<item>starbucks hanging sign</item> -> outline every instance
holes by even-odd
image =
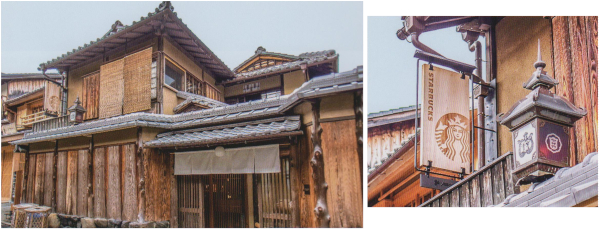
[[[461,74],[437,67],[430,71],[427,65],[423,65],[423,102],[421,108],[421,149],[420,166],[428,166],[430,160],[432,167],[449,171],[461,172],[463,167],[468,173],[470,162],[471,150],[470,139],[469,102],[469,81],[461,78]]]

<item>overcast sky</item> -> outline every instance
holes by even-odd
[[[369,16],[368,21],[368,70],[367,74],[368,86],[368,113],[374,113],[386,110],[415,105],[416,87],[416,60],[413,56],[416,49],[411,43],[399,40],[396,36],[396,31],[402,27],[402,20],[398,17]],[[425,33],[420,36],[420,41],[446,57],[469,64],[475,65],[475,53],[469,51],[467,43],[462,40],[460,33],[456,32],[454,27]],[[478,40],[485,44],[485,39],[481,36]],[[483,71],[485,78],[485,61]]]
[[[362,2],[173,2],[174,10],[183,21],[231,70],[252,55],[258,46],[263,46],[268,51],[297,55],[301,53],[334,49],[340,54],[339,65],[341,71],[350,70],[363,63],[363,37]],[[126,25],[131,25],[133,21],[139,21],[141,16],[147,16],[148,12],[153,12],[160,2],[3,2],[1,4],[1,55],[1,70],[6,73],[29,72],[36,72],[40,63],[45,62],[104,35],[115,21],[119,20]]]

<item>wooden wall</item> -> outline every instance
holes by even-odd
[[[172,168],[170,165],[170,155],[167,153],[159,152],[155,149],[144,149],[143,153],[144,163],[146,201],[145,202],[145,220],[150,221],[156,221],[169,220],[171,212],[171,183],[170,176]]]
[[[373,168],[376,162],[381,160],[384,155],[393,153],[395,149],[399,148],[401,146],[401,142],[408,139],[409,135],[414,134],[415,130],[414,120],[411,120],[402,122],[370,128],[368,130],[367,148],[368,156],[368,160],[367,164]]]
[[[323,132],[321,136],[325,167],[325,178],[328,185],[327,198],[329,213],[331,216],[330,227],[362,227],[363,217],[361,176],[360,171],[360,165],[357,148],[358,146],[355,133],[356,127],[355,120],[338,121],[322,123]]]
[[[579,16],[577,17],[554,17],[552,20],[552,32],[554,67],[554,77],[560,82],[556,89],[556,93],[565,98],[579,107],[585,108],[588,114],[578,121],[571,133],[571,166],[581,162],[587,154],[598,151],[598,135],[598,77],[597,73],[598,55],[598,16],[587,17]]]
[[[16,94],[21,94],[33,91],[37,89],[45,86],[46,82],[45,80],[20,80],[10,81],[8,84],[8,92],[7,96],[11,96],[11,97]]]
[[[299,176],[298,183],[300,190],[299,197],[300,219],[300,226],[304,228],[313,228],[317,226],[314,213],[314,209],[316,201],[316,197],[314,193],[314,182],[311,175],[312,173],[312,168],[310,165],[312,145],[312,142],[309,136],[311,136],[311,126],[304,128],[305,135],[301,136],[298,143],[299,147],[299,159],[297,163]],[[309,188],[308,193],[304,190],[306,184]]]
[[[3,202],[10,200],[11,194],[12,181],[13,165],[13,157],[14,153],[11,151],[15,148],[11,147],[6,147],[2,147],[1,161],[2,165],[1,170],[1,181],[2,179],[1,188],[1,198]]]

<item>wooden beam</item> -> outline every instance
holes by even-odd
[[[290,182],[291,186],[292,206],[291,215],[292,213],[292,227],[300,227],[300,210],[299,205],[301,198],[300,194],[301,190],[299,178],[298,173],[298,164],[299,160],[298,151],[298,144],[296,136],[294,139],[294,144],[291,145],[290,166]]]
[[[137,150],[138,158],[137,163],[139,180],[138,203],[138,220],[141,222],[145,222],[145,204],[146,200],[145,187],[145,168],[147,157],[145,157],[143,153],[142,134],[142,127],[137,127]]]
[[[405,179],[403,181],[392,188],[378,198],[378,201],[381,201],[398,189],[409,183],[410,183],[418,179],[420,172],[416,172],[412,174],[412,175]]]
[[[175,228],[179,228],[178,221],[178,205],[177,184],[177,179],[175,175],[174,174],[174,154],[170,154],[170,161],[169,170],[170,174],[171,190],[171,210],[170,208],[171,214],[170,223],[171,227]]]
[[[53,174],[52,178],[53,180],[53,184],[51,202],[52,203],[51,210],[52,212],[56,212],[57,202],[56,198],[57,178],[57,172],[58,152],[58,140],[55,140],[55,144],[53,162],[53,169],[52,167]]]
[[[361,183],[362,185],[363,183],[363,128],[363,102],[362,89],[354,94],[354,108],[355,114],[356,132],[355,132],[357,140],[357,150],[359,162],[360,173]],[[363,188],[361,184],[361,191],[361,193]]]
[[[312,106],[313,123],[311,137],[313,145],[313,149],[310,162],[313,173],[312,175],[315,183],[314,192],[316,196],[315,210],[315,215],[318,226],[324,228],[329,228],[331,216],[330,218],[327,200],[327,195],[328,185],[325,179],[325,174],[323,154],[324,153],[321,146],[321,135],[323,130],[320,124],[320,99],[311,102]]]
[[[30,155],[28,151],[29,150],[27,150],[24,155],[25,155],[25,162],[23,170],[24,171],[23,174],[22,191],[21,198],[21,203],[27,203],[27,194],[26,196],[27,188],[27,183],[29,171],[29,160]]]
[[[87,188],[88,196],[87,203],[88,201],[87,208],[87,216],[91,218],[95,217],[94,216],[94,212],[93,208],[94,204],[93,199],[94,199],[93,190],[93,184],[94,172],[93,161],[94,137],[92,134],[89,140],[88,160],[88,183]]]

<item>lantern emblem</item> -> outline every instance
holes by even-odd
[[[560,139],[556,134],[552,133],[546,136],[545,142],[549,151],[553,153],[559,153],[562,147],[562,143]]]
[[[529,133],[529,134],[526,132],[525,131],[523,139],[519,140],[518,141],[518,152],[520,157],[524,157],[525,155],[530,154],[533,150],[534,149],[533,144],[534,146],[533,137],[533,133]]]

